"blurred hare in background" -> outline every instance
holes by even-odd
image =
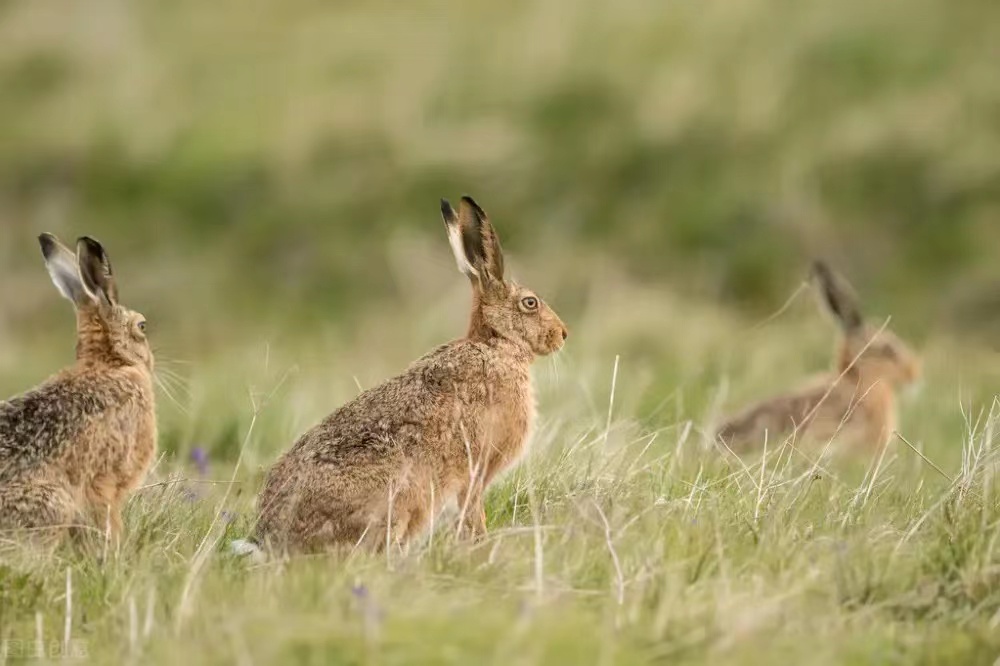
[[[860,447],[876,452],[886,445],[897,427],[897,393],[900,388],[917,380],[921,372],[920,361],[912,350],[893,332],[865,321],[857,299],[849,284],[823,262],[815,262],[812,272],[813,280],[822,300],[839,325],[840,333],[833,370],[796,390],[762,401],[729,418],[717,430],[715,438],[736,452],[763,447],[766,437],[769,447],[778,447],[789,437],[824,443],[834,440],[850,449]]]

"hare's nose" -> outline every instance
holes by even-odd
[[[562,338],[564,342],[568,339],[569,334],[568,329],[564,327],[562,330]]]

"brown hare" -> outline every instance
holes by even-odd
[[[153,382],[153,356],[146,338],[144,317],[119,305],[117,285],[108,256],[98,241],[86,237],[79,239],[75,254],[48,233],[38,238],[49,274],[61,294],[75,305],[77,324],[76,362],[31,391],[0,403],[0,530],[5,534],[21,530],[57,539],[70,529],[85,526],[108,533],[115,542],[120,538],[122,505],[148,472],[157,446]]]
[[[259,520],[252,540],[233,543],[237,553],[257,552],[260,545],[292,550],[317,550],[339,545],[378,550],[392,544],[405,544],[425,532],[441,509],[451,503],[457,504],[463,533],[480,536],[487,529],[482,494],[498,474],[515,463],[524,451],[532,429],[536,409],[529,369],[536,357],[561,350],[569,333],[560,318],[532,291],[505,278],[504,261],[498,236],[485,212],[469,197],[463,197],[457,212],[443,199],[441,209],[451,245],[461,271],[471,280],[473,291],[471,319],[466,337],[441,346],[412,364],[404,373],[356,397],[303,435],[269,472],[258,498]]]
[[[790,437],[796,441],[803,439],[824,444],[834,440],[845,443],[847,449],[879,450],[887,444],[896,428],[896,395],[898,388],[918,380],[921,362],[901,339],[885,328],[865,322],[855,296],[849,285],[823,262],[815,262],[812,272],[814,282],[823,301],[838,323],[841,330],[833,371],[792,392],[763,401],[730,418],[717,430],[716,438],[736,452],[763,445],[766,437],[770,446],[779,446]]]

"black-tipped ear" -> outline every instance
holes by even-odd
[[[469,196],[463,196],[460,201],[459,208],[459,217],[462,233],[463,249],[471,264],[480,272],[486,265],[486,258],[483,240],[483,230],[485,215],[480,207]]]
[[[850,285],[824,262],[818,260],[813,263],[812,274],[822,298],[828,309],[838,321],[845,332],[855,331],[863,326],[863,317],[858,299]]]
[[[38,238],[46,267],[54,284],[61,295],[79,307],[92,300],[82,282],[79,272],[76,256],[57,239],[53,234],[43,233]]]
[[[470,195],[464,195],[460,198],[462,202],[473,210],[477,218],[482,221],[486,221],[488,217],[486,213]]]
[[[450,244],[459,270],[475,282],[479,279],[479,273],[467,254],[463,240],[463,229],[459,216],[446,199],[441,199],[441,211],[443,220],[445,224]]]
[[[47,232],[41,234],[38,239],[44,259],[48,260],[54,256],[58,250],[60,246],[58,239],[52,234]]]
[[[77,243],[77,255],[80,275],[85,287],[97,299],[107,305],[118,304],[118,292],[113,270],[110,260],[102,245],[96,240],[90,237],[81,237]]]
[[[474,267],[481,272],[485,272],[490,277],[498,281],[504,281],[504,258],[498,235],[490,222],[486,213],[471,196],[466,195],[461,198],[459,213],[463,234],[463,243],[466,253]]]
[[[446,224],[458,224],[458,217],[450,203],[447,199],[442,198],[440,201],[440,205],[442,216]]]
[[[441,211],[448,233],[450,242],[460,270],[481,286],[490,281],[504,281],[504,261],[499,239],[484,210],[470,196],[462,196],[457,213],[446,199],[441,199]]]

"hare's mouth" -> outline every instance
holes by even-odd
[[[546,348],[541,351],[542,355],[548,355],[560,352],[565,347],[565,339],[559,334],[555,334],[549,338]]]

